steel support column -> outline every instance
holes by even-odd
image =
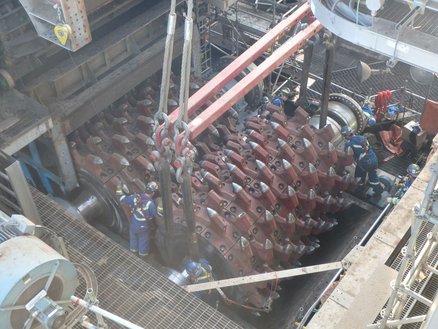
[[[308,81],[310,70],[313,54],[314,43],[312,41],[308,41],[304,49],[304,56],[301,74],[301,78],[300,87],[299,97],[297,101],[297,104],[301,106],[306,106],[307,104],[307,99],[306,94],[307,96]]]
[[[310,13],[310,8],[308,4],[304,4],[291,15],[282,21],[273,28],[249,48],[218,74],[201,88],[189,99],[188,108],[188,116],[192,115],[197,110],[207,102],[212,96],[216,94],[235,77],[250,64],[259,57],[271,46],[276,42],[277,38],[289,30],[295,24],[308,14]],[[180,109],[178,108],[169,116],[172,123],[176,120]]]
[[[5,168],[5,171],[8,177],[9,182],[12,188],[15,193],[15,196],[23,213],[23,215],[36,224],[40,225],[42,224],[40,216],[35,204],[27,182],[20,165],[19,161],[15,161]],[[6,159],[8,158],[4,155],[2,153],[1,157]]]
[[[73,162],[71,157],[69,148],[65,137],[62,131],[61,125],[59,122],[55,122],[51,131],[51,137],[58,161],[59,169],[62,180],[64,184],[64,189],[66,193],[70,192],[74,189],[79,186],[77,179],[75,170]]]
[[[324,43],[326,48],[324,68],[323,77],[323,83],[322,96],[320,110],[320,117],[319,128],[323,128],[327,124],[328,104],[330,93],[330,89],[333,67],[334,56],[335,50],[335,39],[330,35],[324,35]]]
[[[289,39],[281,46],[269,57],[229,90],[214,103],[189,123],[189,127],[191,132],[191,139],[195,138],[205,130],[210,125],[214,122],[224,113],[234,105],[239,99],[245,95],[282,63],[305,44],[304,43],[323,28],[319,21],[313,21],[308,27]]]

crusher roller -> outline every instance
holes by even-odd
[[[286,117],[277,106],[270,105],[260,115],[248,116],[244,121],[233,108],[192,142],[196,150],[196,158],[192,174],[195,226],[202,254],[211,262],[219,279],[248,275],[298,266],[300,257],[310,253],[319,247],[317,235],[337,225],[336,212],[344,206],[342,192],[355,186],[354,178],[345,168],[354,162],[351,151],[344,152],[337,147],[340,142],[339,127],[347,122],[360,132],[363,127],[363,119],[360,106],[348,96],[337,94],[330,97],[328,125],[321,129],[315,128],[317,121],[299,107],[292,118]],[[149,180],[158,180],[154,164],[154,115],[159,99],[159,84],[150,80],[93,119],[70,136],[70,148],[82,187],[71,204],[86,221],[97,220],[119,234],[126,234],[129,212],[120,206],[114,193],[119,184],[126,184],[131,192],[142,192]],[[244,306],[269,312],[273,300],[277,297],[277,282],[263,282],[225,289],[228,296]],[[174,180],[172,184],[175,231],[175,259],[183,260],[187,251],[186,224],[184,218],[181,186]],[[155,238],[157,250],[165,250],[165,236],[159,223]],[[169,111],[177,107],[177,86],[172,82],[169,97]],[[199,88],[201,81],[191,81],[191,93]]]

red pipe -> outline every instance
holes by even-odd
[[[217,100],[189,123],[190,139],[194,139],[228,110],[241,98],[245,95],[282,63],[286,61],[290,56],[303,46],[305,42],[321,30],[323,27],[319,21],[313,21],[308,27],[289,39],[270,56]]]
[[[207,102],[211,97],[215,95],[250,64],[264,53],[264,51],[274,44],[279,36],[289,30],[294,25],[310,12],[310,7],[306,2],[291,15],[280,22],[243,53],[189,98],[188,103],[188,116],[192,115],[197,110]],[[170,122],[174,123],[177,119],[180,108],[179,107],[169,115]]]

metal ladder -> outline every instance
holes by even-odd
[[[210,35],[210,21],[208,17],[201,19],[199,26],[200,41],[201,61],[201,72],[202,76],[207,76],[212,69],[211,47],[209,39]]]

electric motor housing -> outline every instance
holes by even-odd
[[[17,236],[0,243],[0,276],[1,280],[0,291],[0,309],[18,306],[26,306],[39,293],[44,289],[47,282],[54,271],[55,273],[53,279],[47,291],[47,296],[55,302],[65,300],[69,300],[74,293],[78,284],[77,276],[77,272],[74,265],[53,249],[35,236]],[[19,309],[0,311],[0,323],[2,329],[22,329],[30,315],[29,311],[24,307]],[[60,326],[59,321],[54,321],[50,318],[51,329],[55,329]],[[32,329],[46,328],[35,320]]]

